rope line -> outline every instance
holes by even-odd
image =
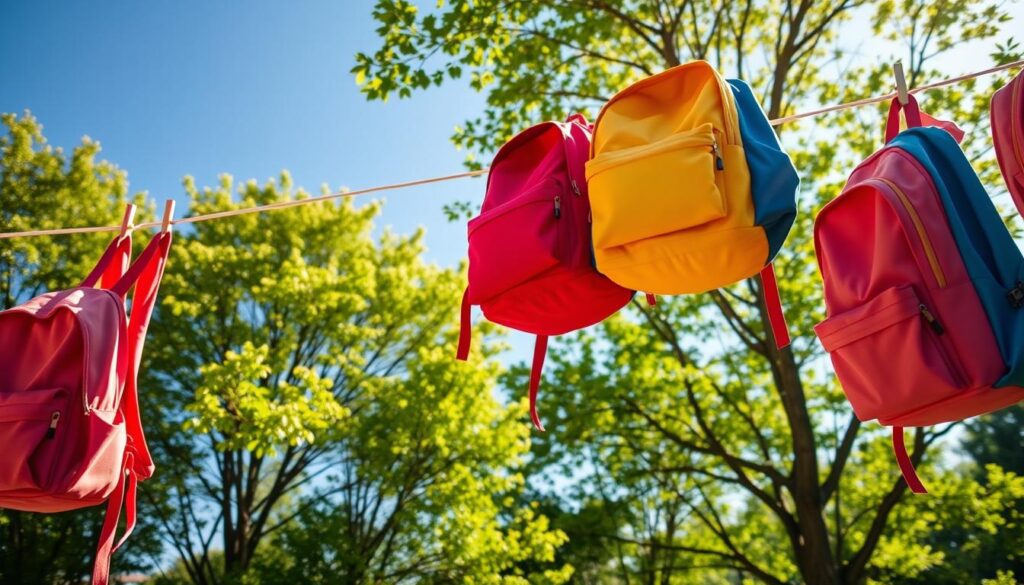
[[[278,202],[257,206],[190,216],[171,221],[172,225],[188,224],[254,213],[258,213],[377,192],[393,190],[484,175],[490,172],[488,168],[477,170],[377,186],[351,191],[339,191],[319,196]],[[882,95],[853,101],[770,120],[770,125],[775,126],[828,113],[864,106],[893,99],[897,95],[895,91]],[[0,239],[101,232],[116,232],[121,229],[119,225],[113,226],[101,226],[34,230],[0,233]],[[907,90],[911,93],[918,93],[958,83],[1009,69],[1024,66],[1024,60],[1019,60],[1014,62],[959,76],[938,81]],[[132,229],[141,229],[161,226],[161,220],[136,224]]]
[[[897,92],[893,91],[884,95],[857,100],[820,109],[778,118],[770,121],[771,126],[775,126],[801,119],[838,111],[886,101],[897,97]],[[958,83],[1016,67],[1024,66],[1024,60],[1019,60],[1014,62],[994,67],[980,71],[938,81],[908,90],[908,93],[914,94]]]

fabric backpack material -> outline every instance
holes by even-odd
[[[1024,73],[1020,73],[1011,82],[994,93],[991,102],[990,117],[993,139],[998,162],[1007,187],[1018,210],[1024,214]]]
[[[751,181],[751,194],[754,204],[755,224],[763,227],[768,243],[768,256],[761,272],[770,324],[778,346],[783,347],[789,344],[789,336],[780,300],[772,262],[782,247],[796,217],[796,196],[800,182],[798,173],[789,156],[783,149],[768,119],[749,86],[743,80],[731,79],[726,81],[733,93],[739,116],[739,124]]]
[[[1017,387],[1024,358],[1018,349],[1024,341],[1024,310],[1013,308],[1008,297],[1024,268],[1024,261],[967,159],[948,131],[924,126],[912,95],[905,111],[909,128],[898,136],[900,103],[894,99],[886,130],[887,144],[855,169],[841,194],[823,208],[814,223],[815,246],[824,288],[827,318],[815,328],[858,419],[893,426],[893,446],[903,475],[914,492],[924,492],[904,446],[903,428],[955,421],[1004,408],[1024,399],[1024,389]]]
[[[589,222],[590,208],[583,168],[590,149],[590,126],[582,116],[574,115],[567,122],[543,122],[516,135],[498,151],[490,168],[485,197],[479,215],[468,222],[469,262],[467,288],[463,297],[458,359],[467,360],[471,336],[470,307],[478,304],[487,320],[537,335],[529,391],[531,418],[538,429],[544,430],[535,407],[548,336],[564,334],[602,321],[629,302],[634,291],[621,287],[596,271],[592,266]]]
[[[595,123],[591,159],[585,167],[593,214],[593,242],[597,269],[624,287],[659,294],[699,293],[725,286],[759,272],[769,255],[769,246],[764,230],[756,226],[749,171],[744,152],[738,115],[732,90],[710,64],[696,60],[642,80],[620,91],[604,105]]]
[[[0,507],[31,512],[59,512],[107,503],[107,509],[94,564],[93,584],[104,585],[108,582],[110,557],[135,527],[136,482],[149,478],[154,470],[141,425],[136,380],[146,332],[171,243],[170,232],[156,235],[136,262],[127,268],[131,247],[130,237],[121,237],[112,242],[91,274],[76,288],[43,294],[17,307],[0,312],[0,439],[5,455],[0,461]],[[127,530],[115,545],[114,537],[122,506],[126,510]],[[126,314],[125,299],[134,286],[131,314]]]
[[[796,196],[800,182],[798,173],[789,156],[783,149],[775,132],[748,84],[739,79],[728,79],[728,84],[733,93],[739,116],[739,123],[745,157],[749,169],[751,184],[751,194],[754,206],[755,224],[763,228],[768,242],[768,254],[763,265],[768,265],[780,251],[797,215]]]
[[[598,270],[625,287],[660,294],[701,293],[746,279],[762,271],[773,331],[780,348],[788,343],[770,261],[781,245],[795,210],[795,172],[787,159],[777,180],[766,165],[785,157],[758,104],[744,84],[729,85],[707,61],[693,61],[642,80],[619,92],[603,107],[595,125],[591,159],[586,166],[593,216],[594,254]],[[765,180],[752,191],[753,173]],[[757,152],[745,152],[748,141]]]

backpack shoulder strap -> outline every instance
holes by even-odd
[[[120,410],[125,422],[128,440],[122,463],[122,470],[117,486],[109,498],[97,549],[93,571],[93,585],[108,585],[111,556],[125,541],[132,532],[136,522],[136,498],[137,482],[152,476],[154,466],[143,432],[138,402],[137,377],[146,332],[155,304],[157,293],[170,249],[171,235],[170,231],[157,234],[137,260],[109,290],[124,298],[134,286],[131,310],[128,320],[126,345],[128,357],[125,385],[120,404]],[[114,539],[122,507],[126,508],[126,531],[115,545]]]
[[[919,107],[915,97],[912,95],[908,95],[908,102],[905,106],[896,98],[892,99],[885,127],[884,142],[888,143],[899,134],[900,128],[900,121],[899,114],[901,110],[904,112],[908,128],[918,127],[922,126],[922,122]]]
[[[133,531],[136,520],[136,499],[137,479],[136,474],[132,471],[133,461],[133,456],[130,451],[126,451],[123,461],[120,479],[115,489],[108,498],[106,512],[101,530],[93,568],[92,585],[108,585],[111,559],[113,554],[124,542]],[[122,506],[126,506],[126,526],[125,531],[120,540],[115,544],[114,540]]]
[[[456,358],[462,361],[467,361],[471,342],[471,305],[469,301],[469,288],[467,287],[464,292],[461,303],[460,316],[460,326],[457,353]]]
[[[529,406],[531,419],[534,425],[539,431],[544,432],[545,430],[537,411],[537,397],[548,344],[548,335],[537,335],[535,345],[529,385]]]
[[[91,288],[97,285],[104,289],[110,289],[124,274],[130,261],[132,246],[131,232],[112,240],[92,270],[78,286]]]
[[[129,440],[129,448],[134,451],[134,470],[142,481],[151,476],[154,468],[144,436],[138,404],[137,379],[146,332],[156,303],[157,294],[168,256],[172,239],[171,232],[163,232],[156,235],[138,259],[110,290],[124,298],[134,286],[127,336],[128,366],[125,388],[121,401],[121,409],[125,418]]]
[[[906,449],[904,434],[904,427],[898,426],[892,427],[892,441],[894,453],[904,479],[912,492],[916,494],[926,494],[927,490],[917,475],[914,465]]]
[[[788,327],[782,305],[773,263],[769,263],[762,269],[760,274],[765,305],[769,323],[777,348],[782,349],[790,345],[791,341],[789,336]]]

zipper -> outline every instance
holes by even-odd
[[[941,338],[946,332],[945,328],[937,318],[924,303],[920,303],[918,308],[923,319],[936,336],[935,340],[938,351],[948,370],[954,379],[955,384],[959,387],[966,387],[968,378],[962,369],[954,347],[953,348],[950,341],[943,342]]]
[[[938,259],[931,241],[920,217],[910,200],[902,190],[893,182],[884,178],[878,177],[870,180],[884,184],[894,193],[901,202],[907,212],[910,216],[924,248],[926,256],[935,278],[940,288],[946,288],[947,284],[946,278]]]
[[[541,182],[522,192],[522,194],[514,198],[488,210],[473,218],[468,222],[467,229],[470,234],[491,221],[523,206],[550,201],[551,193],[564,189],[557,181],[549,179]]]
[[[724,160],[721,156],[717,140],[713,135],[712,142],[712,150],[715,157],[716,169],[719,171],[724,171]]]
[[[922,316],[934,332],[938,335],[942,335],[945,333],[945,329],[939,321],[924,303],[920,303],[919,309]]]
[[[734,100],[732,100],[732,91],[716,69],[709,63],[705,61],[692,61],[678,66],[641,80],[620,91],[604,104],[594,122],[593,127],[598,128],[605,112],[612,104],[627,95],[658,81],[660,77],[665,76],[679,68],[692,67],[703,65],[709,69],[713,80],[718,85],[725,123],[725,136],[727,144],[738,144],[738,118],[734,119],[733,114],[736,113]],[[593,159],[596,149],[596,140],[591,141],[590,154]]]
[[[709,66],[719,87],[722,103],[724,116],[726,124],[725,133],[725,137],[727,144],[739,144],[735,134],[732,130],[739,127],[738,119],[733,120],[733,114],[738,112],[733,94],[731,89],[726,82],[715,68]]]
[[[61,417],[60,411],[54,411],[50,417],[50,422],[49,427],[46,434],[47,439],[53,439],[55,436],[57,427]]]
[[[577,226],[578,218],[572,215],[572,206],[576,204],[569,195],[569,189],[563,185],[561,193],[554,195],[554,212],[556,220],[560,220],[563,213],[563,205],[567,207],[567,211],[569,212],[568,221],[562,222],[556,227],[557,233],[557,239],[559,248],[558,253],[560,258],[565,259],[573,250],[573,246],[578,228]],[[570,178],[570,185],[574,194],[576,193],[576,188],[575,181]]]
[[[923,222],[909,198],[893,181],[884,178],[878,177],[870,180],[886,185],[897,197],[910,217],[918,234],[934,276],[940,288],[946,288],[947,281],[929,236]],[[947,347],[950,341],[942,342],[941,339],[936,339],[939,351],[950,372],[955,379],[958,386],[965,386],[967,378],[961,369],[959,360],[955,358],[956,352],[954,346]],[[943,325],[925,303],[920,303],[918,307],[922,318],[937,337],[943,336],[946,331]]]
[[[575,180],[571,178],[570,181],[571,187],[575,196],[580,196],[581,192]]]
[[[714,128],[709,122],[695,129],[690,131],[674,135],[652,144],[640,146],[604,153],[588,163],[588,177],[593,177],[611,167],[641,156],[657,154],[688,147],[699,146],[712,147],[715,153],[718,152],[714,132]]]

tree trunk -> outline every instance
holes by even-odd
[[[773,343],[769,343],[773,375],[786,415],[793,443],[792,494],[794,500],[799,541],[792,543],[803,581],[811,585],[839,585],[841,581],[839,568],[832,550],[829,532],[824,517],[825,507],[820,488],[816,441],[798,366],[790,348],[776,350]],[[759,295],[761,300],[759,308],[766,332],[769,327],[762,286]]]

